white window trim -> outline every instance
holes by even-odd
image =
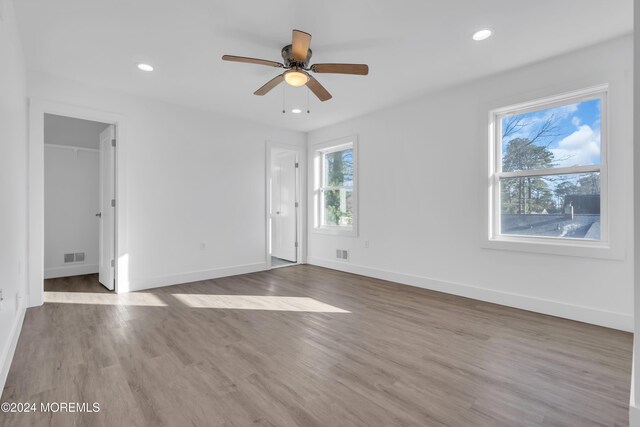
[[[600,85],[584,89],[494,109],[489,112],[488,195],[488,218],[485,237],[482,246],[487,248],[585,257],[619,259],[621,255],[611,250],[610,239],[610,215],[608,178],[609,138],[609,85]],[[595,241],[576,238],[563,238],[540,236],[499,235],[500,223],[500,208],[499,177],[522,176],[522,173],[501,172],[502,161],[501,154],[501,117],[508,114],[521,114],[541,109],[545,109],[597,98],[601,99],[601,164],[597,166],[581,166],[530,171],[524,173],[529,175],[579,173],[599,171],[601,183],[601,240]]]
[[[357,135],[354,135],[312,145],[313,165],[313,209],[314,215],[312,232],[320,234],[324,234],[355,237],[358,235],[358,140]],[[323,159],[324,154],[344,149],[347,146],[352,146],[353,154],[353,166],[352,206],[353,212],[352,224],[350,227],[342,226],[330,226],[321,224],[322,212],[321,200],[322,180],[324,170]],[[345,188],[344,187],[330,187],[336,189]]]

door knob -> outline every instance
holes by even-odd
[[[277,211],[276,214],[279,215],[280,215],[280,211]]]
[[[99,212],[95,214],[95,216],[101,218],[102,215],[101,212]]]

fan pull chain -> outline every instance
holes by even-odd
[[[283,92],[282,90],[283,95],[282,108],[282,113],[285,114],[285,95],[286,85],[283,85]]]
[[[311,113],[310,112],[310,100],[309,102],[310,96],[310,91],[308,87],[307,88],[307,114]]]

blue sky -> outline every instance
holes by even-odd
[[[535,111],[517,116],[523,118],[526,125],[515,134],[503,139],[502,145],[503,153],[505,152],[507,143],[514,138],[527,138],[533,133],[549,118],[553,116],[555,123],[557,136],[536,143],[536,145],[547,146],[554,155],[554,167],[564,167],[578,165],[595,165],[600,164],[600,99],[595,99],[544,110]],[[503,117],[503,129],[509,118],[509,117]]]

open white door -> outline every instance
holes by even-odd
[[[297,262],[297,218],[296,195],[296,175],[297,153],[290,151],[273,151],[271,174],[272,172],[271,229],[271,240],[272,256],[293,262]]]
[[[110,290],[114,290],[115,274],[114,262],[115,258],[115,147],[113,143],[115,139],[115,127],[111,125],[100,134],[100,213],[98,214],[100,222],[99,237],[99,282]]]

